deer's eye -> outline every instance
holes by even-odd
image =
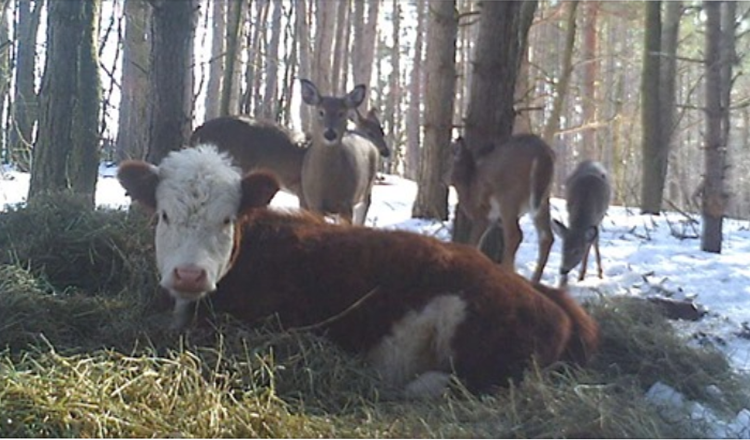
[[[325,111],[321,109],[321,110],[318,111],[318,114],[321,118],[325,116]]]
[[[166,212],[162,211],[160,218],[160,220],[166,224],[169,224],[169,220],[168,216]]]

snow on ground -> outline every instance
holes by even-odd
[[[574,282],[576,274],[571,274],[571,292],[579,298],[597,295],[667,296],[676,299],[691,299],[708,311],[708,315],[698,322],[675,322],[679,329],[698,343],[711,342],[724,351],[738,370],[746,373],[750,372],[750,222],[727,219],[724,223],[724,240],[721,254],[700,252],[700,217],[688,218],[682,214],[670,212],[660,216],[640,215],[637,209],[611,207],[603,222],[600,238],[604,279],[597,279],[592,255],[587,278],[582,282]],[[411,207],[416,195],[415,182],[389,175],[374,188],[373,201],[367,220],[369,226],[393,229],[405,229],[435,236],[446,241],[450,236],[450,223],[411,219]],[[716,437],[749,437],[750,433],[750,409],[741,410],[733,420],[722,421],[698,403],[686,401],[684,397],[664,384],[655,384],[647,395],[657,405],[688,408],[698,417],[711,423]],[[114,177],[115,167],[102,165],[96,195],[97,205],[115,208],[127,206],[130,201]],[[29,179],[28,174],[0,168],[0,212],[7,206],[25,201]],[[517,255],[517,270],[528,278],[534,270],[536,258],[536,233],[529,218],[523,217],[524,240]],[[558,238],[553,248],[542,281],[557,286],[561,244]],[[297,198],[281,191],[271,204],[278,207],[297,207]],[[552,199],[553,218],[566,220],[564,200]],[[455,195],[451,192],[451,205],[455,204]]]

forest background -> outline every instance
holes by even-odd
[[[394,152],[381,170],[417,180],[420,189],[414,209],[415,216],[447,218],[447,188],[442,178],[449,159],[450,140],[477,127],[495,142],[514,132],[534,132],[544,137],[557,152],[554,195],[561,195],[565,178],[579,159],[600,159],[613,175],[615,205],[638,206],[647,214],[670,209],[704,216],[703,250],[720,251],[722,217],[750,218],[750,189],[747,185],[750,148],[750,83],[743,74],[750,5],[742,2],[621,2],[575,1],[508,2],[401,0],[237,0],[93,0],[87,1],[1,0],[0,39],[0,97],[2,104],[0,151],[3,162],[32,173],[29,196],[64,187],[89,196],[92,205],[99,161],[141,157],[156,163],[169,151],[183,147],[193,128],[204,121],[225,114],[247,114],[309,132],[309,113],[299,102],[298,78],[312,78],[323,92],[339,96],[361,82],[369,85],[369,100],[364,106],[377,109]],[[480,106],[480,84],[488,79],[513,88],[512,100],[498,90]],[[501,110],[509,110],[516,116],[509,126]],[[500,29],[494,36],[486,29]]]

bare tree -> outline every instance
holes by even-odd
[[[315,26],[316,30],[315,35],[314,53],[312,73],[313,81],[324,94],[333,94],[332,85],[332,73],[333,43],[336,27],[336,6],[337,2],[333,2],[325,0],[316,0],[316,5]]]
[[[661,21],[661,1],[651,1],[643,3],[646,10],[646,19],[644,36],[645,40],[644,45],[643,69],[641,82],[642,124],[642,168],[641,213],[660,214],[664,182],[660,177],[663,173],[662,169],[666,167],[665,149],[660,143],[662,139],[660,132],[662,126],[659,101],[660,79]]]
[[[370,85],[372,76],[372,67],[374,63],[378,16],[381,0],[367,0],[367,10],[366,19],[361,33],[355,28],[354,46],[353,50],[354,54],[353,60],[353,78],[355,84],[363,84]],[[369,100],[365,100],[363,108],[367,109],[369,105]]]
[[[223,0],[210,0],[212,14],[210,22],[213,28],[211,51],[211,58],[209,62],[209,76],[206,88],[205,109],[205,120],[209,120],[220,116],[220,101],[218,98],[221,96],[222,80],[224,70],[226,30],[226,9],[227,2]]]
[[[233,95],[238,79],[236,75],[237,70],[236,66],[239,60],[240,34],[243,11],[242,2],[230,2],[228,5],[228,10],[226,32],[226,54],[224,58],[224,65],[222,81],[221,98],[219,108],[219,114],[223,116],[233,113],[234,102]]]
[[[281,27],[282,7],[281,0],[273,0],[273,11],[271,23],[271,37],[266,54],[266,75],[265,88],[262,112],[263,117],[270,120],[276,120],[279,109],[277,97],[279,62],[279,53],[280,37],[283,31]]]
[[[149,34],[151,8],[146,0],[125,0],[124,4],[125,14],[125,31],[121,80],[121,101],[119,110],[118,131],[116,142],[116,159],[120,161],[126,159],[145,159],[148,146],[147,131],[142,129],[147,124],[149,59],[150,49],[150,41]]]
[[[405,165],[405,174],[408,178],[416,179],[419,171],[419,162],[421,139],[421,112],[423,95],[422,90],[423,77],[422,73],[423,57],[423,49],[425,22],[425,12],[427,0],[417,0],[417,18],[416,39],[414,45],[414,54],[409,86],[409,106],[407,112],[407,119],[406,123],[407,135],[407,145]]]
[[[190,134],[193,109],[192,90],[192,73],[194,36],[198,7],[197,0],[172,1],[168,0],[149,0],[153,8],[151,66],[149,86],[150,102],[148,130],[149,134],[149,151],[146,159],[153,163],[158,163],[171,151],[181,148],[187,141]]]
[[[298,35],[298,45],[297,50],[299,54],[299,76],[302,78],[311,78],[311,63],[310,59],[311,49],[309,35],[309,24],[307,20],[307,0],[296,0],[296,31]],[[301,129],[309,131],[311,127],[310,122],[310,116],[311,108],[308,106],[301,106],[300,111]],[[354,0],[358,2],[363,0]]]
[[[412,212],[413,217],[447,220],[448,216],[448,190],[445,177],[451,139],[453,110],[456,79],[455,63],[458,22],[455,1],[442,1],[438,2],[427,2],[428,20],[427,53],[431,54],[426,58],[425,75],[425,139],[421,154],[418,179],[418,192]]]
[[[14,126],[10,133],[10,143],[11,159],[22,171],[29,171],[31,164],[31,147],[34,143],[33,134],[33,128],[37,120],[39,108],[38,97],[35,91],[34,81],[36,73],[36,42],[44,0],[18,0],[18,22],[15,32],[16,53],[15,58],[15,87],[12,108]]]
[[[736,3],[732,1],[722,2],[705,1],[703,5],[706,16],[705,58],[706,78],[706,124],[704,161],[705,171],[702,195],[702,211],[703,227],[701,241],[701,250],[720,254],[722,246],[722,226],[725,213],[727,197],[725,190],[726,164],[726,152],[729,136],[729,98],[731,90],[731,67],[735,57],[734,52],[735,39],[734,26]]]
[[[99,9],[99,1],[85,2],[51,2],[48,9],[47,24],[47,55],[42,87],[39,139],[35,148],[28,199],[32,202],[43,193],[71,189],[82,195],[93,209],[98,165],[98,143],[99,89],[96,29]]]

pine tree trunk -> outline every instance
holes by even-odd
[[[142,128],[147,124],[148,94],[148,82],[150,43],[151,39],[149,36],[151,7],[146,0],[125,0],[124,5],[126,19],[123,55],[123,69],[120,81],[121,85],[121,101],[118,118],[118,131],[116,143],[116,158],[118,162],[127,159],[145,159],[147,152],[148,142],[147,131]]]
[[[92,208],[95,206],[95,192],[98,175],[100,138],[99,133],[99,114],[102,100],[101,83],[99,76],[98,39],[98,22],[101,9],[100,0],[91,0],[81,3],[81,34],[77,57],[77,82],[75,104],[72,109],[71,146],[71,152],[68,164],[68,179],[74,192],[83,196]]]
[[[420,161],[419,160],[421,140],[421,118],[422,90],[423,74],[422,76],[423,54],[423,47],[425,23],[425,12],[427,0],[417,0],[417,18],[416,39],[414,45],[414,55],[412,69],[410,73],[409,96],[409,104],[406,123],[407,135],[407,144],[405,174],[407,178],[416,179],[418,175]]]
[[[572,61],[575,42],[576,30],[576,12],[579,4],[579,0],[573,0],[567,4],[566,29],[566,35],[560,77],[556,89],[550,116],[545,125],[542,137],[549,145],[554,145],[554,139],[560,128],[560,120],[566,97],[568,93],[571,75],[573,70]]]
[[[656,1],[645,2],[646,16],[643,67],[641,84],[642,122],[642,161],[641,212],[645,214],[660,214],[664,182],[661,178],[666,162],[665,149],[660,143],[662,139],[661,131],[662,127],[659,100],[660,86],[661,16],[661,1]]]
[[[236,66],[239,61],[241,19],[243,15],[242,2],[229,2],[228,7],[226,34],[226,46],[225,63],[223,72],[221,94],[219,109],[219,114],[223,116],[234,113],[233,108],[234,99],[233,92],[235,91],[238,78],[235,76],[236,72]]]
[[[442,1],[438,2],[427,2],[428,19],[427,52],[431,55],[426,57],[425,74],[425,139],[421,154],[418,181],[418,192],[412,212],[413,217],[446,220],[448,216],[448,190],[445,180],[451,137],[456,78],[455,61],[458,25],[455,1]]]
[[[10,140],[11,160],[23,171],[29,171],[31,167],[32,146],[34,142],[33,135],[33,127],[38,118],[39,110],[39,98],[35,91],[34,82],[36,66],[36,43],[42,8],[44,1],[35,1],[31,10],[32,0],[18,0],[18,24],[15,32],[16,48],[15,73],[15,88],[12,109],[14,126],[10,133]]]
[[[307,18],[307,0],[297,0],[296,21],[296,31],[298,35],[299,70],[299,78],[311,78],[311,67],[310,56],[311,52],[309,24]],[[300,112],[301,130],[309,132],[311,126],[310,121],[311,107],[304,105],[300,107]]]
[[[222,80],[226,56],[225,51],[226,17],[226,8],[227,2],[223,0],[210,0],[212,13],[212,17],[209,23],[213,28],[211,51],[211,58],[209,62],[209,77],[206,88],[205,109],[205,114],[204,119],[209,120],[220,116],[220,102],[219,98],[222,93]]]
[[[708,252],[720,253],[722,248],[722,235],[723,219],[726,210],[725,175],[725,165],[729,128],[729,94],[731,90],[731,65],[734,59],[734,19],[735,5],[728,2],[717,2],[705,1],[703,5],[706,16],[705,78],[706,90],[706,124],[704,162],[705,170],[702,197],[702,213],[703,227],[701,241],[701,250]]]
[[[316,21],[315,47],[312,73],[313,81],[318,87],[322,94],[326,95],[330,95],[334,93],[331,88],[332,84],[332,71],[333,43],[336,27],[335,19],[336,5],[338,3],[325,0],[317,0]]]
[[[150,0],[153,7],[151,66],[149,82],[150,103],[149,116],[149,151],[147,157],[149,162],[157,164],[171,151],[177,150],[187,143],[191,131],[193,107],[192,92],[192,73],[194,37],[198,6],[197,0],[172,1],[168,0]]]
[[[72,188],[68,176],[68,163],[74,140],[72,130],[71,110],[76,108],[76,98],[74,92],[78,86],[78,47],[83,44],[82,2],[50,2],[47,14],[47,43],[46,62],[42,85],[39,137],[34,153],[28,199],[30,203],[43,193],[61,191]]]
[[[598,102],[596,85],[599,74],[597,48],[598,44],[597,25],[600,5],[598,1],[585,1],[584,25],[582,31],[584,42],[583,46],[584,60],[582,96],[583,118],[584,129],[582,135],[583,154],[585,158],[600,160],[601,156],[597,142],[597,132],[594,126],[597,119],[596,115]]]
[[[347,92],[344,89],[346,85],[346,74],[345,63],[348,44],[347,43],[347,30],[349,27],[349,22],[348,18],[349,12],[349,0],[339,0],[338,5],[338,9],[336,15],[336,35],[334,43],[332,74],[332,84],[331,89],[333,94],[340,96]]]
[[[266,55],[266,88],[264,94],[264,102],[262,112],[264,118],[270,120],[277,120],[279,112],[277,94],[278,85],[279,57],[279,53],[280,37],[283,31],[281,27],[282,8],[282,4],[280,0],[273,0],[273,11],[271,23],[271,37]]]

